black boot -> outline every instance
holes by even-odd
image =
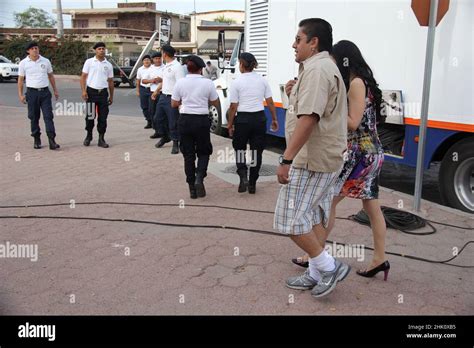
[[[107,148],[110,146],[105,142],[104,138],[104,134],[99,134],[98,146],[103,148]]]
[[[151,121],[148,120],[146,126],[145,125],[144,129],[151,129],[152,128],[152,124]]]
[[[155,133],[150,136],[150,139],[157,139],[162,137],[163,136],[155,131]]]
[[[92,133],[92,131],[87,131],[87,134],[85,139],[84,140],[83,145],[85,146],[89,146],[93,138]]]
[[[157,148],[161,148],[162,147],[167,143],[171,141],[171,139],[167,136],[163,136],[157,144],[155,144],[156,149]]]
[[[203,180],[204,179],[202,174],[197,174],[196,177],[194,186],[197,194],[197,197],[204,197],[206,196],[206,192]]]
[[[48,134],[49,147],[51,150],[55,150],[60,148],[60,145],[55,142],[55,134]]]
[[[239,193],[246,192],[248,187],[248,182],[247,173],[245,172],[240,172],[238,173],[240,177],[240,181],[239,185],[238,190]]]
[[[34,136],[34,149],[41,149],[41,142],[40,135],[38,134]]]
[[[248,186],[248,190],[249,194],[255,194],[256,192],[256,182],[252,182],[254,181],[250,182],[249,182]]]
[[[189,184],[190,197],[191,199],[195,199],[197,198],[197,194],[195,186],[193,184]]]
[[[178,141],[173,141],[173,145],[172,147],[171,154],[178,154],[179,152],[179,145]]]

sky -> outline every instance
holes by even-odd
[[[157,2],[157,10],[173,12],[183,14],[188,14],[194,11],[194,2],[196,7],[197,12],[228,9],[241,10],[245,10],[245,0],[167,0],[93,0],[94,8],[116,8],[118,2]],[[25,10],[30,6],[43,9],[49,12],[56,20],[56,15],[52,13],[56,6],[56,0],[2,0],[0,10],[0,27],[15,27],[14,16],[14,12],[21,12]],[[90,8],[90,0],[62,0],[62,9],[73,8]],[[71,28],[71,16],[65,15],[63,18],[65,28]]]

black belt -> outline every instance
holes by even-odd
[[[165,96],[170,97],[173,95],[169,94],[168,94],[160,93]]]
[[[193,114],[185,113],[181,113],[180,116],[196,117],[209,117],[209,114]]]
[[[242,112],[238,111],[237,114],[237,116],[252,117],[260,115],[263,113],[264,115],[264,110],[260,110],[262,111],[250,112]]]
[[[145,90],[150,90],[150,87],[147,87],[140,85],[140,88],[147,89]]]
[[[107,90],[107,88],[99,89],[97,89],[87,86],[87,89],[91,89],[91,90],[95,91],[100,94],[101,92],[105,90],[106,92]]]
[[[39,88],[27,87],[27,89],[32,90],[38,91],[42,91],[49,90],[49,88],[47,87]]]

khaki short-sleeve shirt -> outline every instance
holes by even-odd
[[[347,99],[345,85],[336,65],[325,50],[309,58],[300,64],[298,80],[291,92],[289,99],[289,105],[286,115],[285,136],[288,144],[295,129],[298,118],[303,115],[314,115],[310,117],[319,117],[319,121],[315,124],[309,139],[304,145],[293,160],[293,166],[317,172],[334,172],[341,169],[343,162],[343,154],[347,147]]]

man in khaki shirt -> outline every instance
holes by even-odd
[[[343,80],[337,67],[330,57],[329,52],[332,47],[332,29],[330,23],[318,18],[311,18],[300,21],[298,33],[293,44],[295,51],[295,60],[300,64],[298,80],[287,82],[286,91],[289,96],[289,105],[286,116],[286,134],[287,148],[280,158],[280,165],[277,172],[278,180],[282,185],[275,210],[274,226],[280,233],[289,235],[292,240],[310,256],[308,271],[301,276],[290,277],[285,284],[292,289],[311,290],[313,297],[322,297],[331,292],[339,281],[343,280],[350,271],[350,266],[335,259],[324,250],[325,231],[321,224],[327,225],[333,193],[333,187],[343,164],[343,156],[347,142],[347,107],[346,92]]]

